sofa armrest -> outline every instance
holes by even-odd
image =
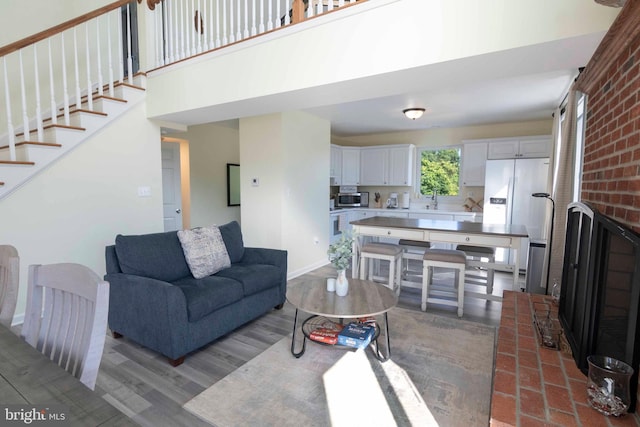
[[[179,352],[185,347],[184,329],[188,323],[186,300],[181,289],[167,282],[145,277],[120,273],[106,274],[104,279],[110,283],[110,298],[108,322],[110,329],[123,335],[128,336],[146,346],[159,350],[173,359],[183,355]]]
[[[288,254],[286,250],[282,250],[265,248],[244,247],[244,254],[241,263],[246,264],[264,264],[277,266],[280,271],[280,280],[279,285],[280,299],[280,303],[284,303],[286,298],[287,274],[287,256]]]

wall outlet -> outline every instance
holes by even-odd
[[[467,197],[473,197],[474,195],[473,191],[469,191]]]
[[[317,236],[313,238],[314,244],[317,245],[319,244],[319,239]]]

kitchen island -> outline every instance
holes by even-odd
[[[404,239],[440,243],[461,244],[477,246],[509,248],[516,251],[520,250],[522,239],[529,238],[526,228],[521,225],[508,225],[486,224],[476,222],[409,218],[381,217],[378,216],[350,222],[357,237],[354,243],[353,274],[357,276],[360,250],[363,239],[367,237]],[[500,264],[501,269],[511,272],[513,276],[512,290],[518,290],[519,266],[517,252],[514,258],[514,264]]]

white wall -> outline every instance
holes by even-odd
[[[191,227],[207,226],[213,224],[223,224],[233,220],[241,222],[240,207],[235,206],[227,207],[227,184],[226,167],[227,163],[240,164],[239,141],[239,130],[214,124],[206,124],[189,127],[187,132],[172,135],[189,141],[189,158],[191,190]]]
[[[327,187],[328,183],[330,122],[302,112],[287,112],[240,120],[241,204],[243,235],[247,246],[269,247],[288,250],[289,276],[294,276],[327,263],[326,249],[329,243],[329,231]],[[259,181],[257,187],[251,183],[254,177]]]
[[[140,104],[101,130],[99,134],[82,144],[6,198],[0,201],[0,233],[2,243],[14,245],[18,249],[20,257],[20,292],[16,316],[24,315],[28,265],[67,262],[81,263],[91,268],[101,277],[105,274],[105,246],[113,244],[116,234],[139,234],[163,231],[161,166],[159,129],[146,119],[144,103]],[[137,196],[138,186],[150,186],[152,197],[142,198]]]
[[[40,0],[1,0],[0,5],[0,28],[4,28],[0,33],[0,47],[14,42],[97,9],[113,2],[109,0],[66,0],[62,1]]]

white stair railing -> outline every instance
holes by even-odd
[[[2,48],[2,83],[0,87],[0,97],[4,99],[6,107],[4,115],[0,111],[0,147],[8,146],[8,155],[1,155],[0,160],[16,160],[16,145],[19,141],[44,142],[48,125],[71,126],[71,113],[75,110],[94,110],[96,97],[115,95],[114,78],[121,84],[126,81],[133,85],[133,57],[138,48],[132,44],[138,39],[131,34],[131,9],[142,9],[153,3],[153,18],[150,22],[155,32],[155,39],[151,45],[155,55],[155,64],[150,64],[150,68],[162,67],[177,61],[272,31],[292,23],[292,9],[305,10],[304,15],[309,18],[356,2],[357,0],[149,0],[130,0],[117,2],[87,15],[82,20],[66,22],[60,30],[47,38],[38,33],[35,44],[17,43],[16,47],[6,46]],[[126,9],[124,26],[119,4]],[[22,117],[22,124],[14,123],[14,117]],[[59,111],[63,113],[63,120],[58,120]],[[105,88],[104,76],[108,76],[108,83]]]
[[[20,142],[45,142],[47,125],[60,125],[57,115],[63,111],[63,125],[71,126],[70,114],[73,109],[94,111],[96,98],[105,95],[104,76],[109,76],[108,95],[115,98],[113,79],[114,74],[113,63],[120,63],[120,82],[124,81],[124,66],[123,49],[127,52],[127,70],[133,70],[132,54],[134,48],[128,24],[123,35],[119,9],[115,9],[48,37],[10,52],[2,57],[2,82],[0,89],[0,97],[4,98],[5,111],[0,118],[0,147],[6,147],[0,160],[16,161],[16,144]],[[16,125],[13,117],[22,117],[22,123]],[[128,72],[128,82],[133,85],[133,74]],[[133,1],[124,7],[137,7],[137,1]],[[73,95],[69,95],[69,82],[73,84]],[[126,47],[121,43],[126,40]]]
[[[290,13],[294,2],[300,1],[301,7],[305,8],[305,17],[310,18],[359,1],[357,0],[177,0],[164,0],[154,6],[153,24],[155,36],[154,47],[156,68],[174,63],[207,51],[212,50],[269,32],[292,23]]]

